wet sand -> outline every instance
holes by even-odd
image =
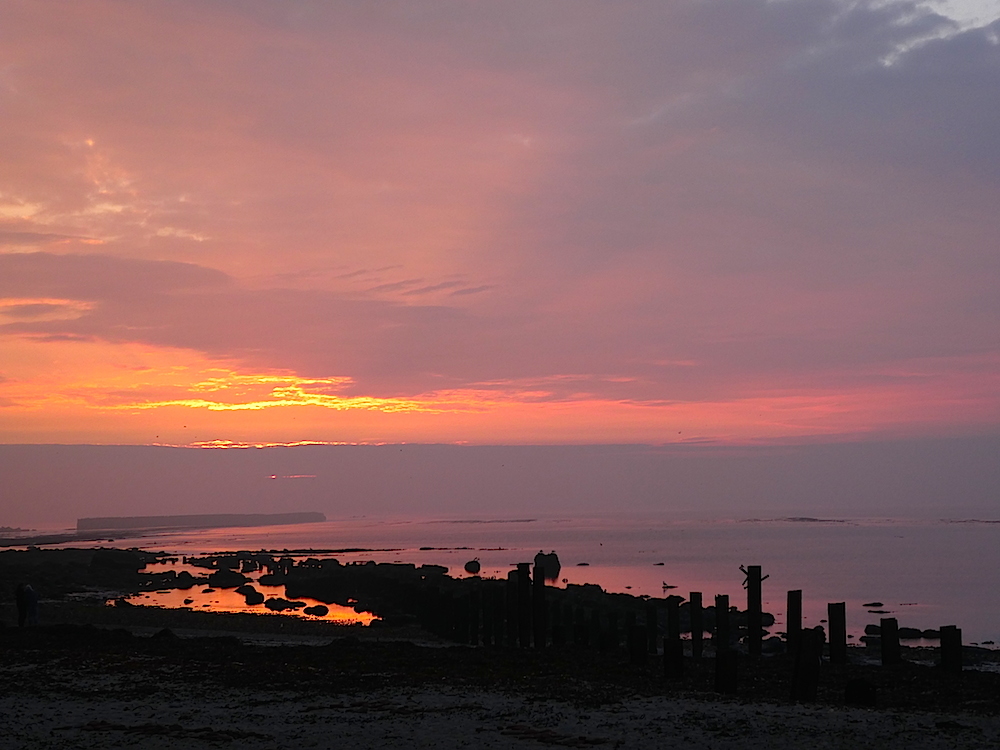
[[[949,679],[931,668],[909,664],[890,670],[856,664],[844,669],[826,666],[816,704],[798,705],[787,700],[788,664],[781,658],[763,659],[758,666],[742,665],[740,693],[726,698],[711,692],[712,660],[692,667],[681,681],[665,681],[655,660],[645,667],[630,666],[621,655],[552,648],[545,652],[452,646],[396,629],[342,627],[270,616],[226,618],[206,613],[96,607],[104,626],[52,625],[34,629],[0,628],[0,748],[284,748],[537,748],[541,747],[678,748],[983,748],[1000,746],[1000,675],[971,672]],[[881,706],[875,710],[843,707],[843,681],[860,676],[877,684]],[[173,635],[154,630],[156,620],[171,625]],[[83,610],[67,605],[61,615],[79,617]]]

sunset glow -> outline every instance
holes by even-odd
[[[996,149],[999,11],[981,2],[927,4],[818,2],[550,3],[457,9],[449,4],[143,4],[90,0],[59,7],[16,1],[1,11],[0,91],[7,145],[0,156],[0,440],[7,443],[128,443],[211,446],[310,443],[760,443],[988,434],[1000,426],[1000,253],[1000,160]]]

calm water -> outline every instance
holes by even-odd
[[[775,630],[782,631],[786,590],[802,588],[804,616],[807,626],[825,619],[827,602],[847,602],[849,632],[860,637],[865,625],[885,616],[897,616],[901,626],[928,628],[954,623],[962,628],[965,642],[1000,641],[1000,523],[865,519],[829,521],[799,519],[684,521],[635,516],[618,518],[487,520],[354,519],[304,525],[166,533],[137,539],[115,538],[115,546],[136,546],[187,555],[224,551],[364,548],[376,551],[336,554],[342,561],[367,560],[441,564],[459,576],[466,561],[479,558],[483,575],[504,576],[516,562],[530,561],[538,550],[557,551],[563,564],[562,578],[571,583],[596,583],[608,590],[663,596],[665,584],[676,587],[668,592],[686,597],[689,591],[702,591],[708,603],[715,594],[729,594],[733,603],[745,606],[740,565],[761,565],[768,578],[764,583],[765,608],[779,618]],[[870,614],[864,603],[879,601],[892,615]]]

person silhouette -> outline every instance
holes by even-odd
[[[16,586],[15,596],[18,613],[18,626],[23,627],[27,624],[33,626],[38,624],[38,595],[30,584],[20,583]]]

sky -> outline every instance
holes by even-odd
[[[650,444],[760,445],[969,438],[1000,433],[1000,2],[843,2],[839,0],[720,0],[440,2],[2,1],[0,14],[0,443],[260,445],[293,443]]]

